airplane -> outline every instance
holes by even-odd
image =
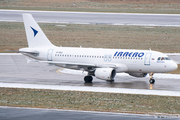
[[[84,77],[84,82],[92,82],[93,76],[99,79],[109,81],[113,81],[117,73],[123,73],[121,72],[127,73],[131,76],[138,77],[145,77],[149,73],[150,77],[149,82],[154,85],[155,81],[153,77],[153,73],[160,73],[169,72],[173,71],[177,69],[177,64],[166,55],[160,52],[149,50],[122,49],[113,49],[91,48],[85,48],[79,47],[81,48],[71,47],[58,47],[52,44],[34,19],[31,14],[22,14],[28,43],[28,47],[19,49],[19,53],[34,59],[39,62],[51,64],[61,67],[79,70],[87,71],[88,75]]]

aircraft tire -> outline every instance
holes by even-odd
[[[91,76],[86,76],[85,75],[84,80],[86,83],[91,83],[93,79],[93,77]]]
[[[150,84],[154,84],[155,82],[155,80],[153,79],[151,79],[149,80]]]
[[[106,80],[106,82],[114,83],[113,82],[115,81],[113,80]]]

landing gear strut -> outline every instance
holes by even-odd
[[[91,83],[93,79],[93,77],[91,76],[86,76],[85,75],[84,80],[86,83]]]
[[[154,84],[155,82],[154,78],[153,77],[154,73],[150,73],[149,76],[150,74],[150,81],[149,79],[150,84]]]

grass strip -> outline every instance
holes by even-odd
[[[76,47],[83,46],[81,47],[104,48],[127,49],[144,49],[149,50],[150,49],[166,53],[173,52],[180,52],[180,27],[155,27],[133,26],[124,26],[102,25],[97,25],[89,24],[91,25],[68,24],[46,23],[39,23],[40,26],[52,43],[58,46],[71,47]],[[17,49],[28,46],[24,28],[23,23],[5,22],[0,22],[0,52],[4,52],[4,50],[9,49]]]
[[[39,10],[58,11],[72,11],[91,12],[108,12],[127,13],[152,13],[171,14],[179,14],[180,12],[179,1],[177,0],[169,0],[171,1],[163,0],[115,0],[53,0],[49,1],[45,0],[32,1],[28,0],[1,0],[0,3],[0,9],[15,9],[20,10],[18,9],[27,10]]]
[[[180,97],[175,97],[144,95],[121,94],[109,93],[103,93],[87,92],[65,91],[47,90],[35,89],[31,89],[9,88],[0,88],[0,106],[6,106],[25,107],[42,108],[59,109],[78,110],[95,111],[116,112],[134,113],[145,114],[165,113],[168,114],[180,114]]]

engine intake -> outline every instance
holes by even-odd
[[[114,78],[116,74],[116,70],[112,68],[98,68],[94,71],[96,72],[94,73],[96,78],[106,80],[114,80]]]

